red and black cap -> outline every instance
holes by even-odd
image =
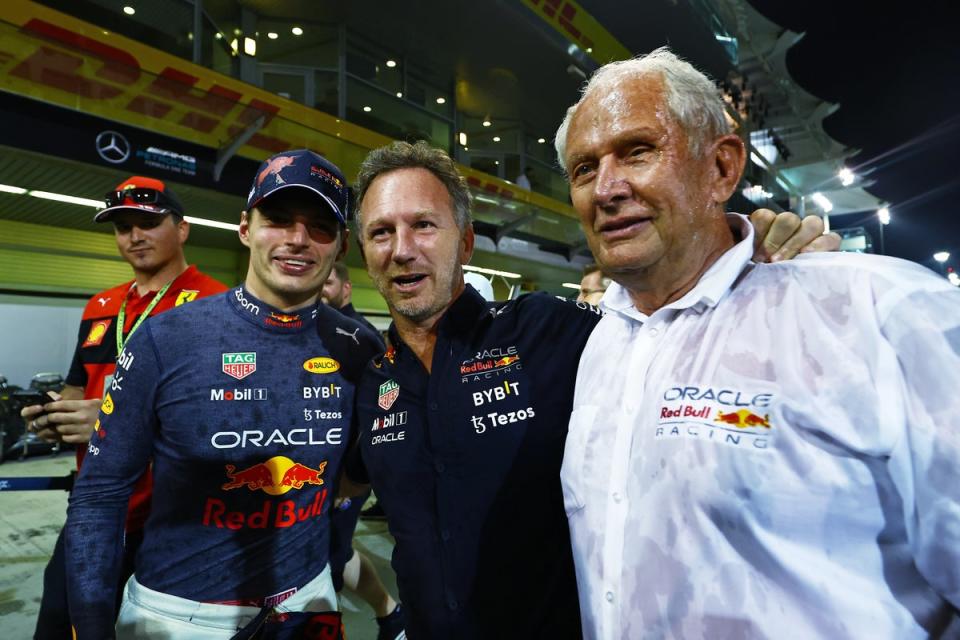
[[[105,197],[106,208],[98,212],[94,218],[94,222],[108,222],[115,213],[129,211],[162,215],[172,214],[182,218],[184,214],[184,208],[180,200],[163,181],[152,178],[137,176],[133,176],[118,185],[114,190],[107,193]]]
[[[347,225],[349,201],[349,188],[345,178],[339,168],[320,155],[310,150],[301,149],[279,153],[269,158],[260,165],[249,193],[246,210],[250,211],[266,198],[280,190],[295,187],[307,189],[321,198],[330,208],[332,212],[342,225]]]

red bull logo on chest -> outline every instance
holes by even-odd
[[[770,392],[703,386],[677,386],[669,387],[663,392],[655,421],[654,438],[659,439],[679,438],[705,440],[740,447],[746,446],[752,449],[767,449],[774,434],[775,394]]]
[[[323,462],[315,469],[292,460],[284,456],[275,456],[262,463],[258,463],[244,469],[237,470],[235,466],[230,464],[226,465],[226,471],[229,481],[221,486],[223,490],[232,490],[244,487],[252,491],[261,490],[271,495],[281,495],[293,489],[302,489],[305,484],[319,486],[325,484],[322,477],[327,461]]]

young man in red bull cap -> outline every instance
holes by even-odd
[[[348,189],[340,170],[313,151],[301,150],[281,153],[264,162],[256,175],[240,222],[239,239],[251,252],[245,283],[224,294],[186,305],[146,322],[124,347],[70,502],[65,533],[71,618],[80,639],[114,637],[113,607],[123,533],[122,524],[127,497],[142,468],[152,459],[154,475],[153,499],[133,577],[127,583],[116,628],[117,637],[227,639],[256,619],[261,610],[323,612],[337,609],[328,563],[331,492],[350,428],[354,380],[360,368],[379,350],[378,340],[359,325],[317,301],[332,264],[347,248]],[[339,630],[338,613],[313,622]]]
[[[569,176],[571,198],[596,261],[613,281],[601,302],[605,312],[581,355],[561,476],[586,638],[612,639],[640,637],[701,638],[906,639],[960,638],[960,292],[943,278],[914,263],[872,254],[820,253],[772,264],[753,264],[752,229],[738,218],[739,234],[733,233],[723,206],[737,188],[748,156],[743,141],[732,130],[715,82],[663,47],[645,56],[606,65],[596,72],[556,134],[558,156]]]
[[[133,268],[135,279],[94,295],[84,308],[75,354],[59,401],[23,409],[22,413],[31,429],[47,440],[77,444],[77,464],[82,463],[105,391],[110,385],[121,346],[145,318],[226,289],[224,285],[187,264],[182,250],[189,233],[189,223],[184,220],[184,209],[179,199],[165,182],[148,177],[132,176],[106,195],[106,207],[95,215],[97,223],[113,223],[119,254]],[[44,574],[44,586],[34,638],[61,640],[70,636],[62,531]],[[128,502],[121,586],[133,571],[133,560],[149,510],[151,477],[146,464]]]

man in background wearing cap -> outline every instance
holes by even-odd
[[[257,172],[239,228],[240,241],[250,249],[249,268],[243,285],[148,320],[123,348],[69,505],[65,538],[70,615],[79,639],[114,637],[114,603],[122,541],[122,519],[129,493],[140,470],[152,459],[154,484],[151,508],[133,575],[127,582],[115,632],[119,638],[228,639],[267,612],[332,612],[337,606],[329,568],[329,513],[335,480],[350,430],[355,376],[380,348],[375,336],[356,323],[317,301],[333,262],[346,251],[348,187],[339,169],[313,152],[302,150],[281,153],[265,161]],[[309,617],[312,629],[322,627],[334,638],[339,628],[339,613]]]
[[[22,413],[30,428],[46,440],[77,444],[78,468],[84,458],[105,389],[111,385],[119,346],[132,333],[142,318],[160,313],[198,298],[227,290],[225,286],[186,263],[182,248],[189,234],[189,223],[183,219],[184,209],[176,195],[160,180],[136,176],[125,181],[106,196],[106,207],[95,216],[95,222],[113,222],[119,254],[133,267],[134,279],[97,294],[90,299],[83,312],[75,354],[59,401],[25,408]],[[60,640],[70,637],[70,623],[68,615],[63,538],[62,532],[44,574],[44,585],[35,638]],[[145,464],[129,500],[121,582],[125,582],[133,570],[133,558],[142,536],[142,528],[148,514],[152,482]],[[123,331],[117,334],[122,317]]]

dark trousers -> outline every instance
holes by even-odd
[[[71,640],[72,634],[68,608],[64,532],[62,529],[56,543],[53,554],[44,572],[43,591],[34,638],[36,640]],[[122,597],[124,585],[133,572],[135,556],[143,537],[142,531],[126,534],[124,554],[121,574],[117,592],[116,612],[118,613]]]

